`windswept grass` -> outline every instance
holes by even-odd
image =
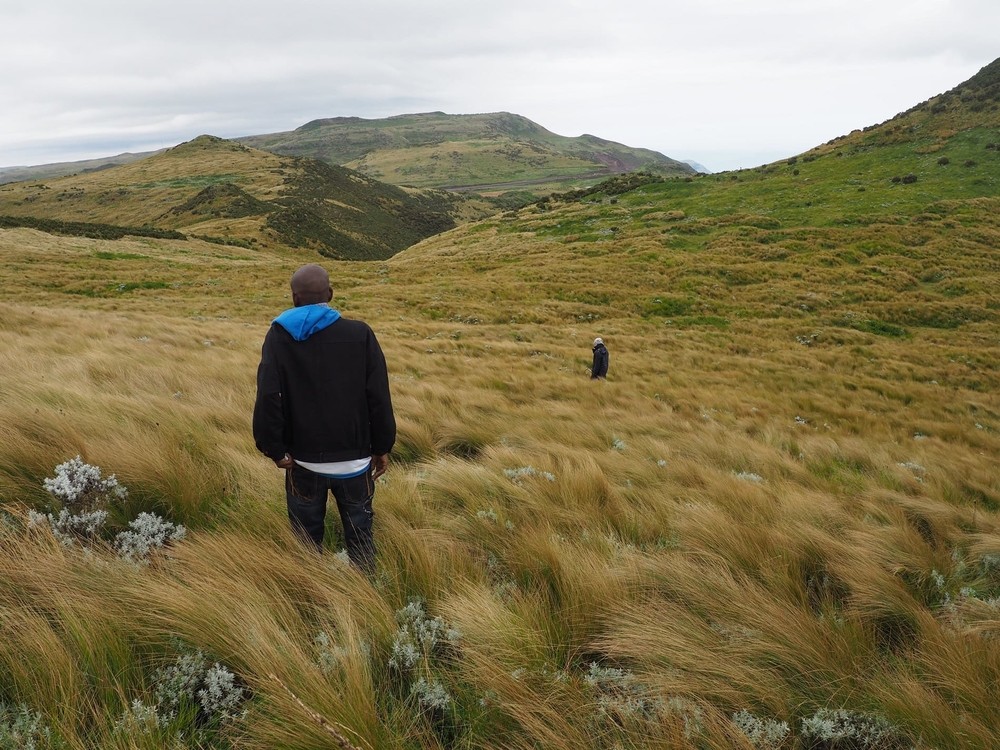
[[[57,238],[24,228],[0,231],[0,660],[0,704],[43,722],[72,749],[168,747],[182,728],[181,747],[302,748],[757,748],[746,728],[766,728],[777,749],[850,747],[814,733],[834,721],[883,736],[881,748],[990,748],[1000,732],[996,688],[1000,667],[1000,413],[997,198],[954,191],[951,198],[878,211],[845,201],[873,221],[842,224],[820,211],[807,222],[792,208],[793,174],[787,193],[775,182],[775,216],[764,215],[752,191],[716,193],[697,181],[646,185],[620,195],[547,202],[426,241],[383,263],[338,263],[333,269],[336,305],[373,325],[386,353],[400,432],[393,465],[376,492],[378,572],[370,581],[343,564],[336,523],[322,558],[305,551],[288,530],[279,471],[254,451],[249,434],[255,366],[266,325],[288,303],[287,280],[304,256],[187,240]],[[117,530],[145,510],[186,525],[188,536],[139,566],[121,560],[107,544],[64,547],[25,519],[50,501],[42,483],[56,465],[77,454],[115,476],[130,490],[108,521]],[[163,693],[163,671],[191,652],[235,675],[241,698],[238,716],[213,717],[193,703],[163,725],[139,720]],[[612,351],[609,381],[589,380],[590,342],[600,334]],[[723,210],[742,195],[746,208]]]

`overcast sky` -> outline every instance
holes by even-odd
[[[157,149],[206,133],[229,137],[289,130],[319,117],[345,116],[376,117],[435,110],[456,114],[499,111],[518,113],[563,136],[590,134],[701,163],[713,171],[754,166],[801,152],[837,136],[886,119],[969,78],[1000,55],[1000,0],[524,0],[270,0],[0,0],[0,166],[30,165]]]

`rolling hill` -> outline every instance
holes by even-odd
[[[370,176],[395,184],[495,194],[519,189],[542,195],[560,189],[591,185],[611,175],[641,169],[669,175],[694,174],[694,168],[649,149],[634,148],[586,134],[575,138],[557,135],[522,116],[505,112],[471,115],[449,115],[438,111],[376,119],[345,117],[315,120],[289,132],[239,138],[242,143],[277,153],[318,158],[329,163],[347,166]]]
[[[327,257],[363,259],[386,258],[423,238],[455,226],[450,214],[463,200],[441,191],[407,191],[369,178],[347,169],[309,159],[282,157],[210,136],[203,136],[148,158],[101,170],[38,182],[23,182],[0,186],[0,226],[25,226],[87,236],[110,237],[130,233],[198,236],[222,243],[260,246],[273,244],[312,249]]]

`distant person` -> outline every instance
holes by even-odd
[[[591,379],[606,379],[609,363],[609,353],[601,337],[599,337],[594,340],[593,349],[593,361],[591,373]]]
[[[284,470],[288,515],[294,530],[320,552],[322,548],[328,491],[334,494],[343,526],[347,552],[352,564],[370,575],[375,569],[375,548],[372,530],[374,482],[387,468],[396,433],[385,358],[372,329],[364,322],[347,319],[329,305],[333,295],[328,273],[319,265],[301,266],[291,277],[292,307],[275,318],[264,340],[257,376],[257,392],[253,415],[253,432],[257,448]]]

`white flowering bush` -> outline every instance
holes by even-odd
[[[481,520],[490,524],[500,524],[500,518],[496,511],[492,508],[482,510],[477,510],[476,515],[477,519]],[[513,531],[515,527],[514,523],[510,520],[506,519],[503,524],[504,528],[509,531]]]
[[[324,631],[320,631],[314,639],[313,643],[317,651],[316,663],[322,673],[329,676],[338,670],[346,658],[347,654],[346,649],[336,645],[328,634]]]
[[[28,528],[34,528],[44,526],[48,526],[56,539],[66,546],[70,546],[79,540],[92,540],[99,536],[108,517],[108,512],[104,510],[95,510],[73,513],[66,508],[61,508],[57,514],[49,513],[44,514],[36,511],[29,511],[28,518]]]
[[[761,718],[746,709],[732,714],[731,720],[747,738],[752,746],[757,750],[778,750],[784,747],[790,733],[790,726],[785,722],[771,719]]]
[[[118,534],[115,539],[114,546],[121,558],[131,562],[146,562],[152,553],[165,547],[168,542],[184,540],[186,529],[181,525],[176,525],[155,514],[143,512],[129,524],[129,529]]]
[[[458,730],[455,720],[458,713],[457,702],[434,672],[447,673],[449,654],[456,654],[462,634],[439,617],[428,617],[422,601],[414,600],[396,612],[396,619],[399,624],[393,643],[388,664],[391,670],[401,681],[400,686],[408,697],[415,701],[417,712],[430,722],[433,729],[446,745],[451,745]]]
[[[46,724],[41,714],[33,711],[26,705],[10,706],[0,701],[0,750],[55,750],[65,746]]]
[[[410,695],[416,699],[419,706],[422,710],[433,717],[441,717],[453,704],[452,698],[446,689],[439,680],[435,679],[428,680],[422,677],[411,685]]]
[[[820,709],[811,717],[803,719],[800,738],[803,747],[809,750],[909,750],[911,744],[903,733],[882,716],[843,709]]]
[[[666,705],[662,699],[651,694],[650,690],[634,676],[631,671],[610,667],[604,667],[592,661],[583,681],[596,693],[596,709],[599,718],[609,718],[617,722],[636,718],[648,720],[656,719],[664,710]]]
[[[322,673],[327,676],[343,671],[352,655],[348,648],[337,644],[331,636],[325,631],[319,631],[313,640],[316,658],[315,663]],[[363,639],[357,644],[362,655],[366,659],[371,659],[371,644]]]
[[[457,647],[462,634],[439,617],[430,618],[426,615],[423,603],[418,600],[414,600],[396,612],[396,619],[400,626],[395,636],[389,661],[389,666],[400,671],[410,670],[422,661],[441,654],[447,647]]]
[[[241,717],[239,709],[246,697],[244,689],[237,684],[236,676],[225,666],[215,663],[206,670],[201,686],[196,693],[199,706],[204,715],[213,719],[232,720]]]
[[[544,478],[546,481],[553,482],[557,481],[555,475],[549,472],[538,470],[529,465],[521,467],[508,469],[504,469],[504,474],[516,484],[521,484],[524,479],[535,477]]]
[[[52,512],[44,513],[29,511],[28,528],[48,527],[57,540],[67,546],[93,542],[101,537],[109,515],[108,508],[112,503],[124,500],[128,494],[127,489],[119,483],[114,474],[104,479],[99,467],[84,462],[79,455],[55,467],[55,476],[44,480],[43,485],[52,497],[54,507]],[[128,529],[115,535],[113,544],[119,556],[124,560],[135,563],[146,563],[153,553],[164,548],[168,543],[182,540],[187,535],[184,527],[165,520],[156,514],[143,512],[129,524]]]
[[[243,718],[242,706],[248,697],[246,689],[240,685],[237,677],[226,667],[217,663],[211,664],[201,651],[180,654],[173,663],[159,669],[155,676],[154,702],[150,705],[135,699],[116,726],[120,731],[137,734],[152,734],[170,730],[180,734],[197,731],[204,733],[224,723]]]
[[[236,683],[236,678],[226,667],[216,663],[210,666],[202,651],[193,653],[181,654],[174,663],[163,668],[157,673],[156,701],[159,715],[169,721],[177,717],[179,711],[186,706],[197,706],[200,719],[211,721],[238,718],[237,708],[246,697],[245,690]]]
[[[175,720],[184,708],[193,705],[207,669],[207,660],[201,651],[179,655],[174,663],[163,667],[156,673],[155,708],[160,726],[164,726]]]
[[[702,709],[696,704],[686,698],[672,697],[665,702],[666,714],[670,715],[682,722],[685,739],[693,740],[704,732],[704,717]]]
[[[116,733],[127,735],[142,735],[154,733],[160,726],[160,720],[155,707],[144,704],[141,700],[135,699],[125,711],[122,717],[116,723],[114,728]]]
[[[43,487],[65,507],[83,511],[106,508],[113,501],[124,499],[127,495],[126,487],[121,486],[114,475],[107,478],[103,478],[99,467],[86,463],[78,456],[56,466],[54,477],[43,480]]]
[[[599,725],[633,731],[637,731],[636,723],[659,724],[665,722],[677,723],[683,727],[683,733],[686,739],[693,740],[704,732],[704,717],[702,709],[692,701],[679,697],[662,698],[649,686],[638,679],[631,671],[614,667],[604,667],[592,661],[583,679],[594,695],[595,713],[593,719]]]
[[[55,467],[55,476],[43,479],[43,486],[53,499],[52,512],[42,514],[32,510],[29,514],[29,528],[47,525],[58,540],[65,545],[71,545],[80,540],[92,540],[99,537],[108,516],[107,507],[113,502],[123,500],[127,495],[127,490],[119,483],[114,475],[104,478],[99,467],[86,463],[79,455]]]

